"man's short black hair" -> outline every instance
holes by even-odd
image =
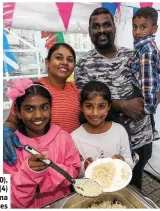
[[[103,7],[98,7],[100,8],[96,8],[92,13],[90,16],[89,20],[89,24],[90,26],[92,16],[103,14],[109,14],[110,15],[113,22],[113,24],[115,24],[114,21],[114,19],[111,13],[108,9]]]
[[[150,7],[144,7],[139,9],[138,9],[133,16],[133,21],[136,17],[140,18],[142,17],[146,19],[150,18],[152,20],[152,24],[155,25],[157,25],[158,15],[158,13],[154,8]]]

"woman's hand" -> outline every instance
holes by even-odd
[[[22,146],[20,142],[19,143],[19,139],[18,137],[11,128],[7,126],[3,126],[3,159],[7,164],[12,165],[16,163],[17,159],[17,155],[15,149],[15,148],[19,148],[22,149]]]
[[[90,157],[88,158],[84,161],[84,168],[86,171],[86,169],[93,161],[94,160]]]
[[[118,154],[113,156],[112,155],[112,159],[119,159],[123,161],[124,161],[124,157]]]
[[[44,163],[39,160],[40,159],[47,159],[47,157],[45,155],[41,154],[37,154],[35,155],[31,155],[28,160],[28,164],[30,168],[34,171],[41,171],[47,168],[48,166],[44,164]]]

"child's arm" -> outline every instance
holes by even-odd
[[[124,160],[131,168],[132,170],[133,168],[133,161],[131,155],[130,145],[128,135],[125,129],[125,128],[122,127],[121,143],[120,148],[120,155],[123,156]]]
[[[140,58],[140,67],[141,79],[142,85],[141,83],[143,98],[144,96],[144,110],[146,114],[154,114],[156,110],[157,106],[157,95],[158,85],[157,74],[157,70],[156,63],[158,59],[158,56],[156,52],[155,53],[151,52],[145,52]]]
[[[94,160],[90,157],[88,158],[84,161],[85,160],[81,161],[81,168],[78,176],[79,178],[84,177],[84,174],[86,169]]]
[[[61,162],[56,162],[57,165],[66,171],[74,178],[75,178],[78,176],[80,169],[81,165],[78,151],[77,150],[69,133],[66,137],[62,139],[64,141],[62,145],[59,146],[64,148],[62,149],[65,149],[65,154],[61,153],[64,151],[60,149],[59,150],[58,154],[59,152],[61,155]],[[44,178],[44,179],[40,185],[40,191],[41,193],[50,191],[62,190],[60,191],[64,192],[67,190],[69,190],[69,186],[72,184],[65,178],[59,173],[54,170],[53,168],[49,167],[48,167],[46,171],[48,176]],[[49,154],[48,156],[51,160],[52,159]]]
[[[84,177],[85,167],[84,166],[84,162],[85,162],[84,158],[81,153],[81,151],[79,147],[76,142],[77,138],[77,134],[74,132],[72,132],[71,135],[74,142],[74,144],[76,148],[79,153],[80,160],[81,162],[81,166],[78,177],[80,177],[78,178]]]
[[[11,176],[11,204],[12,208],[26,208],[31,206],[34,202],[37,188],[39,184],[43,178],[46,174],[46,170],[37,172],[31,170],[28,165],[28,159],[24,160],[23,162],[18,159],[15,165],[10,166],[6,163],[5,162],[3,163],[4,173],[6,174],[10,174]],[[17,150],[18,154],[18,158],[20,156],[21,152]],[[23,159],[23,155],[21,155],[21,159]]]

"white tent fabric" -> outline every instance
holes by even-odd
[[[14,10],[12,20],[12,28],[45,31],[54,31],[65,32],[66,30],[62,19],[59,13],[58,7],[55,2],[39,2],[34,3],[30,2],[16,2]],[[120,4],[120,12],[116,11],[115,16],[116,29],[117,33],[116,39],[117,45],[126,47],[133,48],[132,25],[133,7],[140,7],[140,3],[124,3],[126,2]],[[83,33],[88,33],[88,23],[90,15],[95,8],[103,6],[101,2],[97,3],[82,3],[74,2],[67,30],[68,32]],[[157,32],[156,41],[160,49],[160,3],[153,2],[153,7],[158,10],[159,16],[158,25],[159,23],[159,28]]]
[[[66,31],[65,26],[64,28],[63,22],[59,14],[58,9],[55,2],[41,2],[37,3],[25,2],[17,2],[14,10],[12,22],[12,28],[28,29],[32,30],[49,31],[57,31],[62,32]],[[96,8],[101,6],[101,3],[74,3],[73,6],[71,16],[69,22],[68,31],[71,32],[75,32],[88,33],[88,23],[89,17],[93,10]]]
[[[62,20],[59,14],[58,8],[55,2],[16,2],[13,14],[12,21],[12,28],[27,29],[31,30],[50,31],[59,31],[63,32],[66,31]],[[67,31],[71,32],[88,33],[88,23],[89,17],[92,12],[95,8],[103,6],[101,2],[94,2],[90,3],[84,2],[82,3],[74,2],[68,27]],[[140,3],[130,3],[122,2],[120,7],[120,11],[122,22],[124,21],[131,20],[133,13],[133,7],[140,7]],[[160,3],[155,3],[154,1],[153,6],[156,10],[160,10]]]

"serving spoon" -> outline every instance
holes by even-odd
[[[38,159],[46,165],[51,167],[56,170],[56,171],[62,175],[72,184],[74,189],[77,194],[87,197],[96,197],[102,194],[103,190],[102,188],[95,180],[88,178],[73,179],[69,174],[60,167],[54,163],[53,162],[52,160],[48,159],[42,160],[44,159]],[[23,148],[24,150],[33,155],[40,154],[42,154],[36,150],[32,147],[28,145],[24,145]],[[88,190],[92,190],[93,191],[88,191]]]

